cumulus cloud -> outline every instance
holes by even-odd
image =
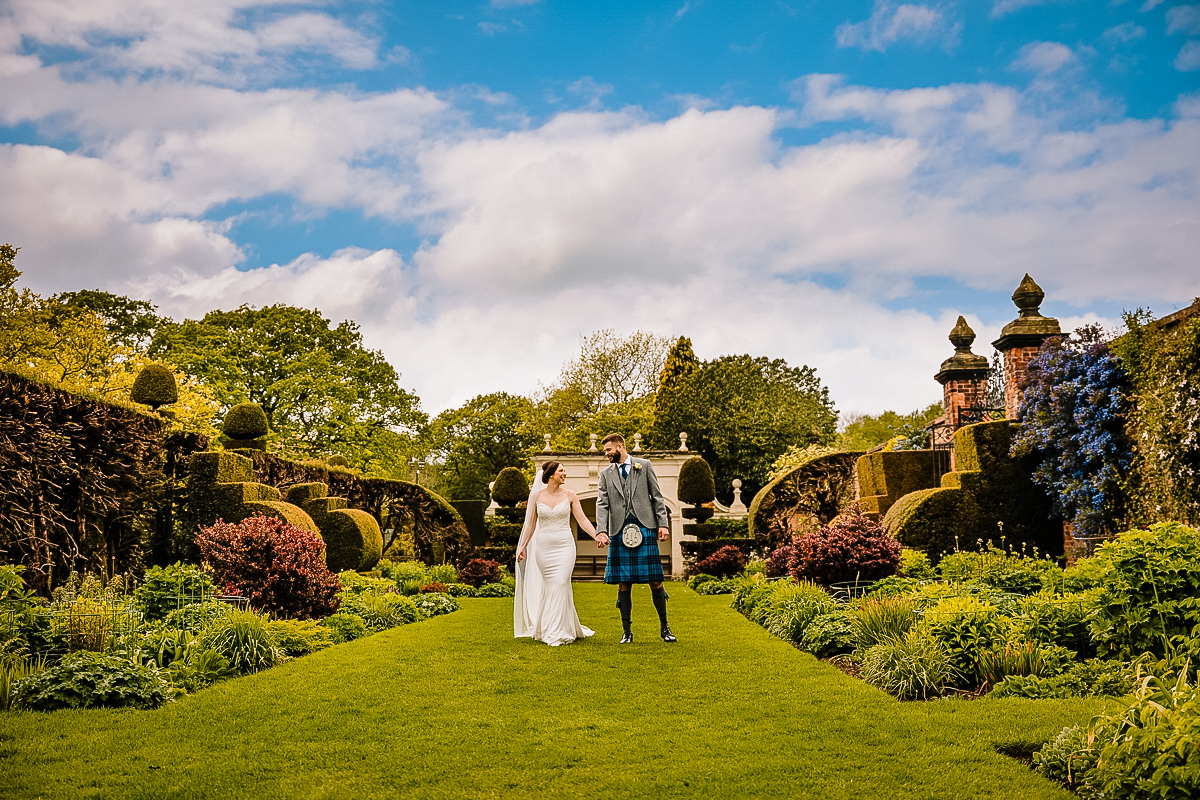
[[[839,47],[858,47],[862,49],[883,52],[892,44],[902,40],[910,40],[918,44],[939,40],[949,47],[956,42],[962,25],[950,21],[942,11],[929,6],[913,4],[894,4],[886,0],[876,0],[872,15],[867,19],[857,23],[846,22],[837,27],[835,34]]]
[[[1046,75],[1059,71],[1064,67],[1077,61],[1076,57],[1070,48],[1060,43],[1039,41],[1030,43],[1022,47],[1014,60],[1010,65],[1012,69],[1037,73],[1041,75]]]
[[[1167,34],[1182,33],[1186,35],[1200,35],[1200,4],[1195,5],[1181,5],[1168,9],[1165,16],[1167,23]]]
[[[1185,43],[1173,62],[1176,69],[1180,71],[1191,71],[1200,70],[1200,40],[1192,40]]]
[[[310,12],[293,13],[294,5],[288,0],[212,0],[187,4],[149,0],[9,0],[4,15],[8,27],[20,31],[23,41],[9,47],[10,54],[20,47],[73,50],[75,66],[133,72],[144,75],[164,74],[223,84],[240,84],[253,77],[270,77],[287,70],[286,57],[298,51],[325,56],[352,70],[376,67],[377,38],[357,30],[330,15]],[[313,0],[304,5],[331,5],[329,1]]]
[[[1127,22],[1111,27],[1105,30],[1102,36],[1106,40],[1126,43],[1143,39],[1147,36],[1147,32],[1145,28],[1132,22]]]

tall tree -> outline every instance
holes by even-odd
[[[751,496],[767,481],[772,463],[792,445],[830,444],[834,439],[837,416],[827,392],[811,367],[790,367],[784,360],[744,355],[723,357],[701,364],[699,368],[681,381],[677,402],[658,420],[663,429],[689,433],[688,445],[712,464],[719,494],[724,499],[730,498],[733,478],[742,479],[746,496]]]
[[[660,375],[654,413],[654,428],[656,447],[671,447],[681,430],[670,430],[671,426],[686,412],[680,407],[683,389],[689,377],[700,369],[700,362],[695,355],[690,338],[681,336],[670,348]]]
[[[155,306],[147,301],[133,299],[96,289],[62,293],[52,296],[51,300],[63,307],[91,312],[101,320],[114,341],[118,344],[139,352],[145,351],[158,328],[169,321],[157,315]]]
[[[399,386],[399,375],[379,352],[365,348],[357,325],[349,320],[334,326],[317,311],[279,305],[256,308],[245,305],[233,311],[211,311],[201,319],[160,326],[150,346],[150,354],[176,365],[181,371],[205,381],[223,408],[245,400],[261,405],[282,449],[317,455],[341,454],[360,467],[382,447],[391,451],[381,463],[396,463],[400,456],[394,433],[409,441],[427,422],[416,397]]]
[[[430,425],[428,436],[432,446],[432,458],[441,463],[440,488],[452,499],[487,499],[488,485],[504,467],[525,468],[529,466],[529,451],[537,443],[524,424],[533,403],[524,397],[498,392],[476,397],[461,407],[440,413]]]

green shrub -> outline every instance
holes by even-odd
[[[139,372],[130,390],[130,398],[132,402],[151,406],[155,408],[162,405],[172,404],[178,401],[178,390],[174,374],[168,367],[158,364],[148,364]]]
[[[368,633],[364,619],[354,614],[343,612],[338,612],[324,619],[320,624],[330,630],[334,643],[338,644],[365,637]]]
[[[881,597],[867,599],[858,603],[852,610],[853,619],[851,623],[855,647],[861,652],[881,642],[902,639],[917,621],[916,613],[920,607],[919,603],[909,597]]]
[[[1101,547],[1101,555],[1111,566],[1097,604],[1097,612],[1091,623],[1091,634],[1101,654],[1131,658],[1148,651],[1162,657],[1168,650],[1186,644],[1200,619],[1200,540],[1200,531],[1177,523],[1159,523],[1146,530],[1126,531]]]
[[[994,687],[987,697],[1022,697],[1030,699],[1060,699],[1076,697],[1119,697],[1129,694],[1133,688],[1133,681],[1124,662],[1099,659],[1090,659],[1085,661],[1072,663],[1060,674],[1047,677],[1011,675]]]
[[[130,707],[144,709],[156,708],[171,700],[173,695],[170,685],[152,668],[113,656],[83,651],[69,654],[59,662],[17,682],[12,697],[14,706],[25,710],[50,711],[65,708],[113,708]]]
[[[338,455],[332,455],[326,459],[326,463],[330,466],[337,467],[346,468],[350,465],[348,461],[344,456]]]
[[[1040,590],[1044,582],[1051,581],[1060,574],[1059,568],[1051,561],[1007,552],[989,543],[976,552],[966,551],[954,552],[942,558],[937,567],[943,580],[962,583],[971,583],[1024,594]]]
[[[198,691],[224,679],[236,676],[236,672],[231,666],[228,659],[222,654],[210,649],[190,648],[185,657],[172,663],[165,673],[171,684],[189,693]]]
[[[686,582],[687,586],[695,591],[701,585],[712,582],[719,582],[722,580],[714,575],[700,573],[690,577]]]
[[[415,580],[424,583],[430,580],[430,572],[426,565],[418,561],[399,561],[382,560],[377,563],[376,568],[382,575],[395,583],[405,580]],[[456,581],[441,581],[447,583]]]
[[[701,584],[696,589],[697,594],[709,596],[729,594],[733,592],[733,587],[730,581],[718,579]]]
[[[1014,617],[1015,621],[1014,630],[1025,640],[1047,644],[1061,645],[1081,654],[1086,654],[1090,647],[1089,622],[1093,612],[1094,598],[1084,593],[1075,593],[1060,595],[1050,591],[1043,591],[1023,598],[1018,603],[1018,610]]]
[[[860,670],[864,680],[900,699],[925,700],[939,696],[949,687],[955,684],[958,676],[945,646],[919,628],[912,628],[900,638],[888,638],[868,648],[863,654]]]
[[[936,578],[936,572],[927,555],[923,552],[909,548],[902,548],[897,575],[904,578],[909,578],[917,580],[931,580]]]
[[[442,593],[425,593],[414,598],[413,602],[423,617],[431,617],[451,613],[458,610],[460,606],[455,599],[448,594]]]
[[[231,439],[240,440],[251,440],[268,435],[269,430],[267,418],[262,408],[254,403],[241,403],[230,408],[223,421],[222,432]]]
[[[136,633],[122,638],[118,647],[114,647],[114,654],[125,654],[134,662],[163,669],[175,662],[184,660],[196,644],[196,636],[189,631],[164,627],[153,627],[140,634]]]
[[[348,570],[338,573],[338,580],[343,597],[346,593],[360,593],[369,592],[382,593],[395,591],[397,587],[393,580],[361,574],[352,570]]]
[[[1081,559],[1058,575],[1048,574],[1045,579],[1047,588],[1054,588],[1064,592],[1080,592],[1101,586],[1112,570],[1112,565],[1107,559],[1099,556]]]
[[[211,577],[199,567],[178,562],[166,567],[152,567],[147,571],[143,582],[134,592],[135,603],[147,621],[161,620],[171,611],[190,604],[208,601],[214,594],[216,588]]]
[[[451,596],[457,598],[475,598],[476,588],[467,584],[459,583],[447,584],[447,593]]]
[[[1004,638],[997,607],[974,596],[947,597],[924,611],[921,628],[943,644],[950,657],[954,670],[969,687],[977,686],[982,677],[978,672],[977,656]]]
[[[840,607],[814,617],[810,623],[806,626],[799,642],[800,648],[819,658],[826,658],[851,652],[854,648],[853,622],[854,618],[853,613],[848,608]]]
[[[764,627],[773,634],[791,642],[798,642],[810,622],[817,616],[832,610],[837,604],[822,587],[807,581],[794,582],[789,580],[770,582],[772,589],[755,611]]]
[[[459,581],[459,574],[457,568],[451,564],[431,565],[427,571],[427,582],[437,582],[445,584],[455,583]]]
[[[512,467],[506,467],[498,474],[491,491],[492,499],[501,506],[510,508],[528,499],[530,488],[523,473],[519,469]]]
[[[276,645],[270,630],[268,619],[251,611],[236,610],[231,614],[222,618],[204,632],[199,641],[200,648],[214,650],[228,659],[231,668],[241,673],[250,673],[269,668],[278,662],[283,654]]]
[[[1088,780],[1094,769],[1097,757],[1097,750],[1089,743],[1089,732],[1087,726],[1073,726],[1062,729],[1058,736],[1033,755],[1035,767],[1044,777],[1062,784],[1078,792],[1084,797],[1092,797]]]
[[[975,655],[976,671],[984,686],[994,687],[1011,676],[1023,677],[1027,676],[1048,677],[1061,673],[1065,662],[1072,654],[1064,649],[1053,646],[1044,647],[1035,642],[1018,642],[1008,642],[1005,646],[982,650]]]
[[[168,628],[195,631],[200,631],[209,627],[218,620],[228,616],[234,611],[234,607],[226,603],[218,601],[208,601],[183,606],[168,613],[163,621],[163,625]]]
[[[693,505],[709,503],[713,502],[715,498],[715,485],[712,471],[707,461],[701,457],[695,456],[686,461],[681,465],[678,480],[678,491],[677,496],[680,502]]]
[[[7,711],[12,707],[13,689],[16,683],[31,676],[46,667],[46,657],[35,658],[18,654],[0,654],[0,711]]]
[[[735,577],[729,581],[733,589],[731,606],[736,610],[753,619],[753,614],[756,607],[773,590],[763,574],[743,574]]]
[[[273,620],[266,626],[276,645],[288,657],[300,657],[324,649],[334,644],[333,636],[329,628],[322,626],[319,622],[310,620]]]
[[[362,619],[368,631],[377,632],[420,620],[420,614],[413,600],[408,597],[388,592],[364,592],[360,593],[343,593],[340,611],[352,614]]]
[[[477,598],[511,598],[515,595],[514,587],[504,582],[485,583],[476,589],[473,596]]]

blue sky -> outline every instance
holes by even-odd
[[[1115,326],[1122,310],[1145,305],[1166,314],[1200,294],[1200,4],[1167,0],[926,2],[424,3],[214,0],[197,7],[161,0],[13,0],[0,10],[0,178],[12,189],[0,203],[0,237],[23,247],[19,265],[39,292],[98,287],[148,297],[177,317],[242,303],[291,302],[357,320],[433,412],[494,389],[526,392],[552,380],[583,334],[602,327],[692,336],[702,357],[745,351],[815,365],[843,411],[908,410],[940,396],[931,376],[950,349],[945,337],[960,312],[978,329],[980,353],[1014,312],[1008,295],[1028,270],[1050,293],[1045,310],[1073,325],[1092,320]]]

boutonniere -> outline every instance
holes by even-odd
[[[633,463],[633,469],[636,471],[641,471],[642,467],[643,466],[637,463]]]

